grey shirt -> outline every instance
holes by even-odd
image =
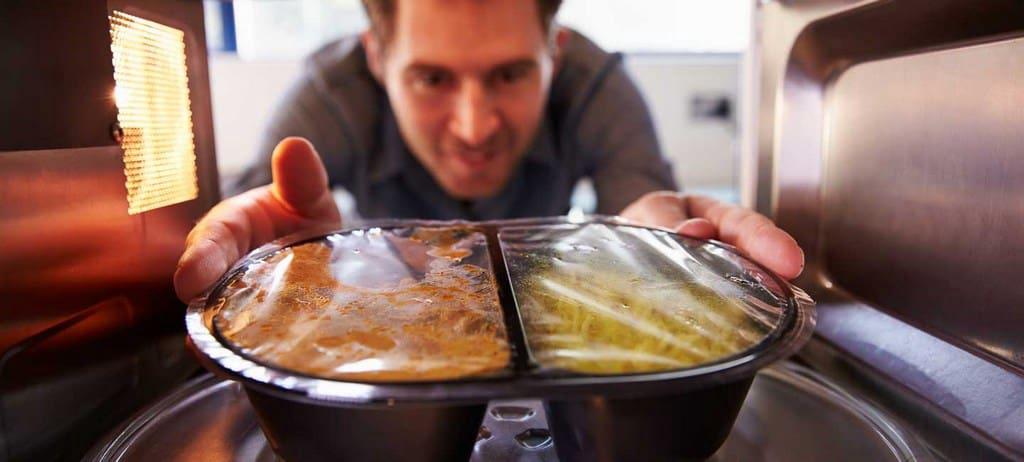
[[[675,189],[671,168],[662,156],[647,107],[637,89],[624,70],[621,55],[607,53],[581,35],[572,32],[563,54],[563,61],[551,87],[549,101],[536,138],[506,186],[496,196],[468,203],[449,197],[410,152],[400,134],[385,93],[368,70],[364,51],[357,37],[349,37],[327,45],[309,57],[302,76],[280,103],[262,140],[257,161],[244,172],[230,194],[270,183],[270,156],[276,143],[287,136],[301,136],[310,140],[324,160],[332,187],[344,187],[355,199],[359,214],[364,218],[491,219],[560,215],[568,211],[573,188],[580,178],[591,177],[596,192],[598,213],[615,214],[641,195],[654,190]]]

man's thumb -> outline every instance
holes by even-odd
[[[301,137],[289,137],[281,141],[274,150],[271,161],[273,178],[272,193],[282,204],[293,212],[305,218],[320,220],[340,220],[328,183],[328,177],[320,158],[311,143]]]

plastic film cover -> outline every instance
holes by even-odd
[[[758,266],[716,243],[689,239],[666,231],[599,223],[504,228],[499,237],[529,349],[534,361],[543,368],[589,374],[618,374],[654,372],[687,368],[737,355],[760,343],[775,329],[786,310],[787,298],[772,276]]]
[[[221,304],[213,323],[221,336],[245,354],[262,362],[316,377],[365,381],[428,381],[497,374],[510,367],[510,350],[484,234],[468,227],[406,227],[389,229],[375,228],[338,233],[282,249],[248,265],[226,285],[217,303]]]

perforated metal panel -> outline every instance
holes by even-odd
[[[115,10],[110,17],[116,100],[118,109],[118,119],[123,135],[120,142],[123,149],[129,214],[135,214],[196,198],[198,194],[197,176],[187,72],[184,33],[180,30]]]

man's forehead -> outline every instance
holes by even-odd
[[[501,63],[533,57],[546,43],[546,34],[542,30],[535,1],[525,0],[406,0],[398,2],[390,48],[398,54],[403,55],[410,62],[424,63],[449,67],[489,67]]]

